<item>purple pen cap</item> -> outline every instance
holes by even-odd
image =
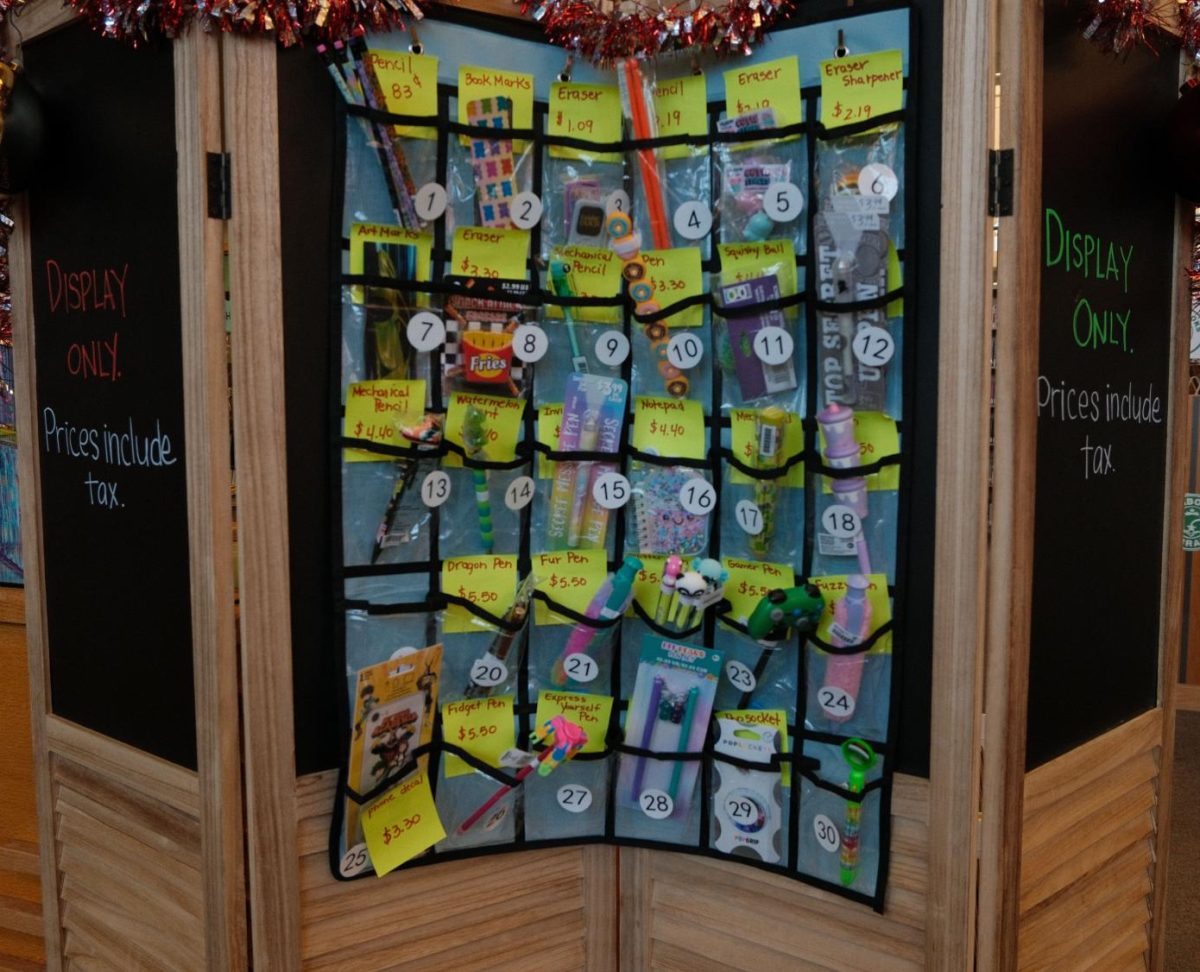
[[[848,406],[832,403],[818,413],[817,418],[825,437],[824,457],[827,464],[835,468],[848,468],[857,464],[860,448],[855,435],[853,420],[855,411]]]
[[[859,516],[860,520],[866,517],[868,508],[867,499],[867,480],[861,476],[845,479],[831,479],[831,489],[836,503],[849,507]]]

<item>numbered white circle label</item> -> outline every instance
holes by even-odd
[[[619,367],[628,358],[630,351],[630,342],[623,332],[613,330],[601,333],[595,343],[595,354],[600,363],[609,367]]]
[[[606,214],[615,211],[627,214],[630,212],[630,199],[627,193],[623,190],[616,190],[610,194],[605,198],[604,205]]]
[[[712,484],[699,477],[693,477],[687,481],[680,490],[679,497],[680,504],[686,512],[698,516],[703,516],[712,512],[716,504],[716,490]]]
[[[756,356],[764,363],[770,365],[781,365],[792,358],[794,351],[794,342],[790,333],[784,328],[777,326],[769,326],[757,331],[753,341],[753,348]]]
[[[727,798],[724,807],[725,814],[731,819],[738,828],[750,832],[756,832],[762,829],[766,822],[765,815],[756,802],[747,796],[741,796],[736,793]]]
[[[675,230],[681,237],[691,240],[698,240],[708,235],[712,226],[712,215],[711,210],[699,201],[693,200],[684,203],[677,208],[674,214],[673,221]]]
[[[836,686],[822,686],[818,691],[818,702],[823,711],[828,715],[837,719],[847,719],[853,715],[856,707],[856,699],[843,689]]]
[[[870,163],[861,168],[858,178],[859,195],[879,197],[890,200],[896,196],[899,188],[898,178],[893,170],[888,166],[877,163]]]
[[[438,183],[430,182],[423,185],[417,192],[413,200],[414,208],[419,219],[426,222],[436,220],[444,214],[448,204],[448,195],[446,189]]]
[[[595,502],[606,509],[617,509],[623,507],[628,501],[630,497],[630,485],[628,479],[619,472],[607,472],[598,477],[593,486],[592,495]]]
[[[445,472],[438,469],[427,474],[422,481],[421,496],[424,503],[427,507],[435,508],[441,506],[449,498],[451,490],[451,481],[449,475]]]
[[[804,197],[799,187],[792,183],[771,183],[763,197],[763,210],[770,219],[777,223],[793,221],[803,210]]]
[[[365,842],[357,844],[346,852],[341,860],[339,870],[342,877],[352,877],[362,872],[371,864]]]
[[[583,653],[572,653],[567,656],[563,663],[563,669],[570,680],[579,683],[587,683],[595,680],[599,673],[599,666],[593,658]]]
[[[520,193],[514,197],[510,205],[510,220],[516,228],[526,230],[531,229],[540,221],[543,211],[543,205],[539,196],[530,191]]]
[[[490,688],[504,683],[508,678],[508,669],[503,661],[488,653],[473,662],[470,672],[470,680],[476,685]]]
[[[639,795],[639,804],[643,813],[648,817],[656,820],[668,818],[674,812],[674,805],[671,796],[659,789],[646,789]]]
[[[831,505],[821,514],[821,524],[825,532],[831,536],[841,539],[848,539],[858,536],[862,529],[861,521],[857,513],[848,506],[840,505]]]
[[[814,819],[814,834],[819,845],[827,852],[835,852],[839,849],[841,842],[840,834],[837,827],[830,818],[823,814],[818,814]]]
[[[704,350],[703,343],[697,335],[689,332],[678,333],[671,337],[668,343],[667,356],[669,362],[680,370],[687,370],[696,366],[703,357]]]
[[[740,661],[732,660],[726,663],[725,671],[729,682],[739,690],[743,692],[751,692],[757,687],[757,680],[752,670]]]
[[[735,508],[735,519],[743,531],[749,535],[754,536],[761,534],[764,528],[764,523],[760,507],[754,501],[746,499],[738,502]]]
[[[581,813],[589,809],[592,804],[592,793],[589,788],[574,784],[569,784],[559,788],[556,795],[558,805],[569,813]]]
[[[872,367],[881,367],[890,362],[895,352],[895,341],[891,334],[882,328],[872,326],[860,329],[855,335],[852,342],[853,353],[861,364]]]
[[[423,352],[432,351],[442,346],[446,339],[446,329],[443,320],[434,313],[427,311],[421,311],[411,316],[406,327],[406,332],[409,342],[415,350]]]
[[[526,363],[533,363],[545,356],[549,347],[549,340],[545,331],[539,326],[535,324],[522,324],[514,331],[512,345],[515,356]]]
[[[505,503],[508,509],[515,511],[521,510],[531,502],[536,492],[536,483],[530,476],[520,476],[511,481],[505,492]]]

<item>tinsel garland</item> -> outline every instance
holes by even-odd
[[[679,0],[648,3],[632,0],[516,0],[523,12],[541,24],[549,41],[602,64],[630,55],[653,56],[661,53],[702,48],[720,55],[747,55],[776,21],[792,12],[795,0]]]

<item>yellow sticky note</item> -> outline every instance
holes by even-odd
[[[350,225],[349,273],[401,278],[406,274],[408,260],[407,247],[415,247],[415,281],[428,281],[431,277],[432,238],[429,234],[397,226],[356,222]],[[356,303],[364,303],[364,288],[356,286],[351,288],[351,300]],[[416,298],[419,305],[428,306],[429,294],[421,294]],[[389,299],[387,290],[377,289],[381,299]]]
[[[412,443],[399,432],[401,428],[417,424],[424,414],[426,384],[425,380],[375,380],[350,384],[347,390],[343,430],[343,435],[389,446],[411,447]],[[392,461],[390,456],[357,449],[346,449],[343,454],[347,461]]]
[[[663,308],[689,297],[704,293],[700,249],[695,247],[664,250],[650,250],[642,253],[642,258],[647,267],[655,291],[654,300]],[[668,327],[693,327],[703,325],[703,309],[699,304],[668,317],[665,321]]]
[[[581,753],[604,752],[605,740],[613,701],[611,697],[581,693],[550,691],[541,691],[538,696],[535,718],[535,724],[539,726],[558,714],[578,725],[587,733],[588,741],[581,749]]]
[[[655,88],[653,101],[659,136],[664,137],[681,135],[707,136],[708,126],[705,77],[698,75],[689,75],[684,77],[658,81]],[[683,158],[693,155],[702,155],[708,150],[702,145],[679,145],[665,147],[659,151],[660,157],[667,160]]]
[[[714,719],[728,718],[746,725],[768,727],[776,731],[781,753],[786,754],[790,752],[790,741],[788,730],[786,713],[782,710],[725,710],[714,713]],[[790,786],[791,776],[791,765],[781,761],[780,769],[782,787]]]
[[[756,65],[735,68],[724,72],[726,113],[729,118],[768,108],[773,110],[775,126],[781,128],[800,122],[802,117],[801,91],[798,58],[791,56]]]
[[[520,437],[525,405],[524,399],[505,398],[469,392],[453,392],[450,397],[444,427],[444,439],[460,446],[464,445],[462,431],[468,408],[473,406],[482,412],[486,442],[481,459],[494,462],[508,462],[515,458]],[[452,452],[447,454],[443,461],[444,467],[457,468],[463,466],[460,457]]]
[[[797,281],[794,246],[789,240],[747,243],[722,244],[718,246],[721,268],[721,284],[744,281],[771,274],[777,275],[782,297],[790,296],[796,293]]]
[[[441,585],[443,592],[469,600],[495,617],[504,617],[514,601],[517,583],[517,557],[507,555],[479,555],[445,559],[442,566]],[[445,611],[444,633],[480,633],[488,630],[486,623],[461,606],[452,603]]]
[[[704,459],[706,454],[706,441],[703,408],[698,401],[683,399],[636,397],[634,406],[632,443],[635,449],[645,452],[653,452],[660,456],[675,458]]]
[[[903,106],[903,72],[902,53],[899,49],[823,60],[820,64],[821,90],[821,124],[829,129],[871,119],[881,115],[900,110]]]
[[[650,618],[654,618],[660,590],[660,583],[667,556],[640,554],[638,556],[644,566],[636,575],[633,588],[633,597]]]
[[[622,283],[622,263],[612,249],[579,245],[570,245],[554,249],[552,256],[566,262],[569,267],[569,280],[572,296],[613,298],[620,294]],[[570,312],[576,321],[607,323],[619,323],[622,319],[622,311],[619,306],[609,307],[573,307]],[[563,319],[563,307],[549,304],[544,310],[548,319]]]
[[[730,558],[723,558],[722,563],[729,575],[725,585],[725,596],[730,602],[729,616],[734,620],[744,624],[758,604],[771,590],[795,587],[795,575],[792,567],[788,564],[768,563]]]
[[[505,280],[526,280],[530,240],[528,231],[514,229],[471,227],[460,227],[455,230],[452,246],[449,272],[456,275]]]
[[[837,604],[844,598],[847,590],[847,575],[829,575],[810,578],[811,582],[821,590],[825,600],[825,606],[815,634],[828,644],[833,644],[832,627],[836,619]],[[865,637],[854,633],[850,643],[861,643],[873,632],[891,619],[891,605],[886,575],[872,574],[868,576],[867,600],[871,608],[870,631]],[[892,650],[892,637],[890,632],[882,635],[870,649],[868,654],[890,654]]]
[[[440,820],[425,771],[420,770],[363,808],[362,825],[369,855],[377,877],[381,877],[430,848],[447,836]]]
[[[557,450],[562,417],[564,409],[563,403],[549,403],[541,405],[538,410],[537,431],[537,441],[552,450]],[[554,475],[555,462],[542,455],[538,455],[538,477],[542,479],[552,479]]]
[[[532,572],[538,579],[537,588],[561,605],[581,613],[585,612],[591,600],[608,577],[606,550],[568,550],[534,555],[532,561]],[[537,625],[556,624],[574,624],[570,620],[554,613],[549,606],[539,601],[535,606],[535,621]]]
[[[611,143],[621,141],[622,111],[619,91],[616,86],[565,82],[556,82],[551,85],[548,109],[548,135],[582,139],[598,143]],[[612,163],[622,161],[621,153],[602,153],[581,149],[551,145],[549,151],[550,157],[562,159],[581,159],[586,161]]]
[[[730,413],[731,427],[731,451],[741,462],[752,467],[758,468],[758,430],[757,421],[759,409],[732,409]],[[780,457],[784,461],[804,450],[804,435],[802,421],[796,413],[787,412]],[[781,478],[772,481],[783,486],[799,488],[804,487],[804,462],[798,462]],[[765,481],[757,480],[734,467],[729,466],[730,483],[745,485]]]
[[[384,96],[386,110],[394,114],[414,115],[436,117],[438,108],[437,96],[438,58],[407,52],[372,50],[367,54],[367,61],[378,80]],[[398,126],[399,134],[406,137],[431,140],[436,139],[437,133],[435,128]]]
[[[446,703],[442,708],[443,738],[493,767],[499,767],[501,754],[515,746],[515,731],[512,695],[473,699],[467,699]],[[449,778],[470,774],[476,771],[459,757],[448,753],[444,763],[444,775]]]
[[[856,438],[860,446],[860,464],[869,465],[884,457],[895,455],[899,452],[899,434],[895,420],[880,412],[855,412],[853,421]],[[866,477],[868,491],[899,490],[900,468],[898,464],[883,466],[878,473]],[[823,493],[832,493],[832,478],[823,475]],[[826,444],[823,430],[818,428],[819,445],[823,455]]]
[[[897,250],[893,242],[889,241],[888,248],[886,287],[889,292],[899,289],[903,284],[903,273]],[[886,312],[888,317],[901,317],[904,312],[904,302],[902,296],[888,303]]]
[[[512,101],[512,129],[532,129],[534,80],[532,75],[484,67],[460,65],[458,73],[457,119],[460,124],[469,124],[467,107],[469,103],[487,98],[506,97]],[[520,153],[527,144],[523,141],[513,141],[514,152]],[[470,136],[460,136],[460,144],[464,146],[470,145]]]

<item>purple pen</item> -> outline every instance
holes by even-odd
[[[859,466],[861,453],[854,429],[854,410],[848,406],[833,403],[818,413],[817,420],[825,435],[824,461],[828,467],[836,469],[849,469]],[[856,549],[860,572],[865,575],[872,573],[865,533],[865,522],[868,510],[867,497],[867,480],[863,477],[832,479],[831,490],[837,502],[852,509],[863,525],[863,531],[856,537]]]
[[[652,687],[650,699],[645,714],[645,723],[643,727],[640,747],[643,751],[649,748],[658,714],[658,710],[665,685],[665,679],[661,676],[655,676]],[[646,757],[639,755],[632,786],[632,801],[636,803],[639,799],[646,766]]]

